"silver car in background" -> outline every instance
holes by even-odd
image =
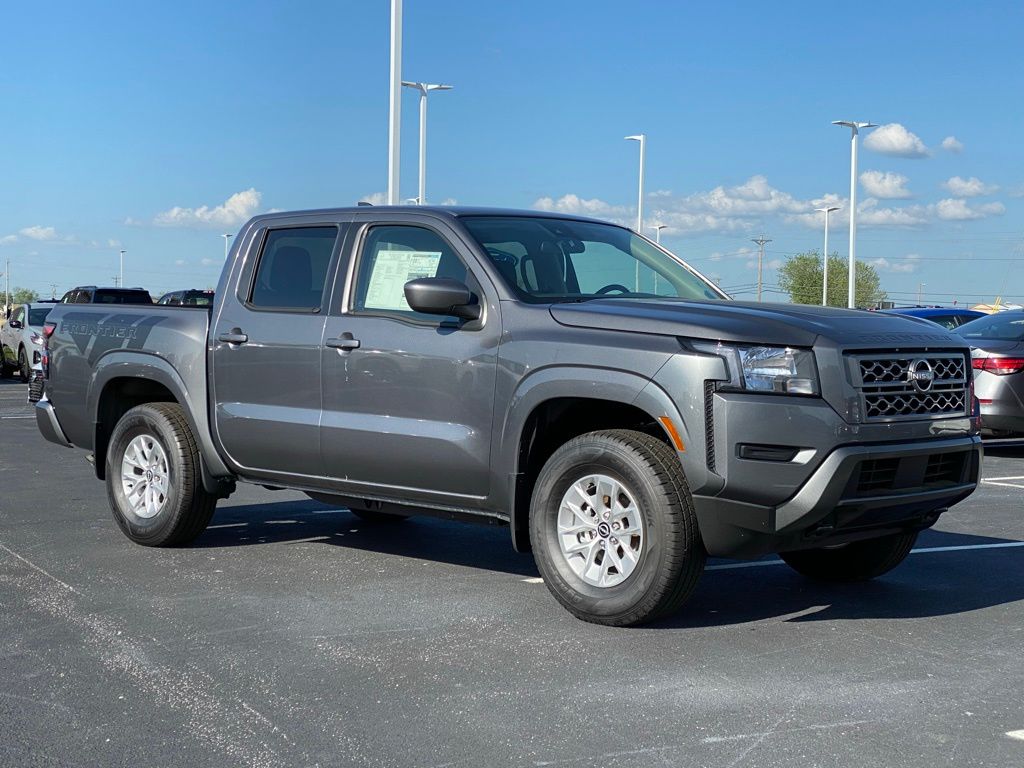
[[[56,301],[25,304],[15,307],[0,332],[0,375],[7,378],[17,371],[22,382],[30,382],[32,368],[41,363],[43,325],[51,309],[56,305]]]
[[[1018,310],[997,313],[967,323],[955,330],[972,346],[972,366],[974,370],[975,394],[980,402],[983,433],[994,436],[1007,436],[1024,433],[1024,311]]]

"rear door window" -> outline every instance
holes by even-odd
[[[321,309],[324,289],[338,237],[338,226],[317,226],[269,230],[265,237],[248,298],[249,305],[255,308],[314,312]]]

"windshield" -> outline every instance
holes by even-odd
[[[1020,341],[1024,340],[1024,312],[1005,312],[980,318],[965,324],[958,328],[957,332],[966,338],[987,338]]]
[[[46,308],[30,308],[28,312],[28,325],[31,327],[41,327],[45,321],[52,308],[48,307]]]
[[[462,218],[463,223],[484,249],[511,289],[525,302],[546,303],[604,298],[631,298],[728,299],[726,295],[692,271],[683,263],[648,241],[621,227],[613,225],[552,218],[467,216]]]

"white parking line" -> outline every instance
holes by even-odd
[[[983,480],[982,483],[989,485],[1003,487],[1007,487],[1024,489],[1024,484],[1007,482],[1000,482],[989,480]]]
[[[1024,480],[1024,475],[1020,476],[998,477],[988,478],[984,478],[984,481],[1001,481],[1020,480]]]
[[[1021,730],[1009,731],[1004,734],[1009,738],[1017,740],[1024,741],[1024,729]]]

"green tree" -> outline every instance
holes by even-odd
[[[16,305],[35,302],[39,300],[40,296],[38,292],[31,289],[23,288],[18,287],[11,292],[11,304]]]
[[[815,250],[788,257],[778,272],[779,286],[789,293],[792,303],[820,305],[822,300],[822,288],[823,278],[820,254]],[[886,299],[886,293],[882,290],[879,276],[874,267],[859,259],[856,265],[856,306],[864,308],[871,307]],[[828,283],[827,302],[829,306],[842,307],[847,306],[848,286],[848,271],[847,260],[833,252],[828,261]]]

